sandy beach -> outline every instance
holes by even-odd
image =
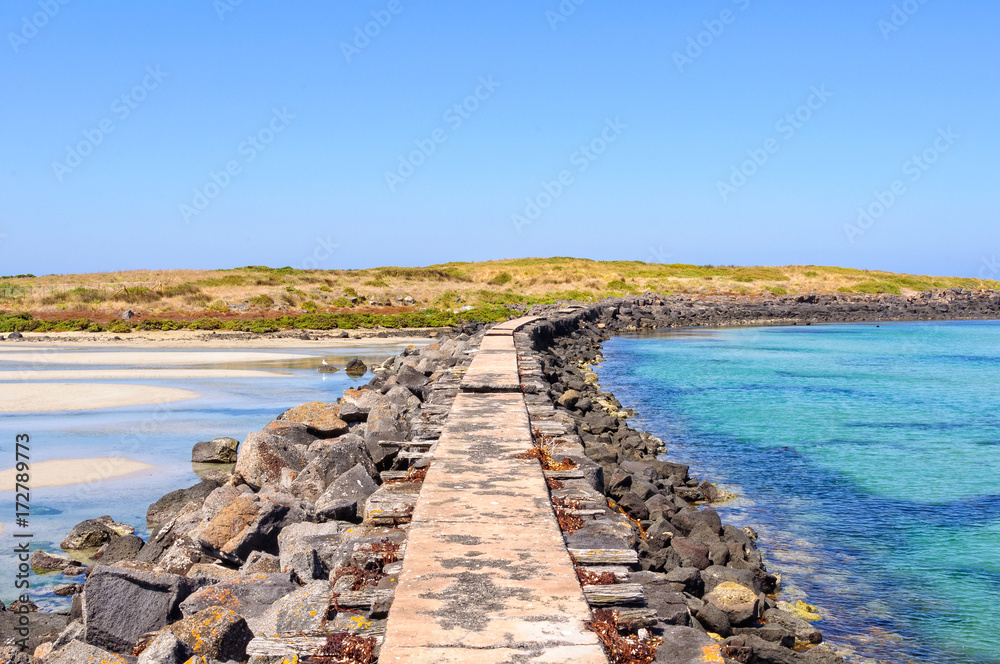
[[[0,383],[0,412],[11,413],[89,410],[104,408],[165,403],[197,398],[198,393],[185,389],[124,384],[80,383],[35,383],[15,382],[11,383]]]
[[[272,334],[258,334],[231,332],[209,332],[194,330],[152,331],[137,331],[127,334],[104,332],[95,333],[78,331],[37,333],[25,331],[23,340],[9,343],[0,341],[0,351],[13,350],[37,350],[44,345],[61,347],[66,346],[121,349],[148,348],[221,348],[260,349],[327,349],[349,348],[361,345],[372,346],[420,345],[435,342],[426,335],[439,333],[434,330],[413,330],[413,336],[397,336],[375,337],[379,330],[350,330],[349,338],[339,338],[340,330],[324,331],[310,330],[301,334],[284,333]]]
[[[121,457],[96,457],[83,459],[57,459],[30,464],[30,485],[33,489],[45,487],[66,486],[76,484],[104,481],[155,468],[153,465]],[[15,487],[17,470],[12,468],[0,471],[0,491],[13,491]]]
[[[156,352],[145,352],[141,350],[131,350],[100,352],[74,352],[70,350],[37,348],[24,350],[3,348],[0,352],[0,362],[26,362],[34,364],[114,365],[142,366],[147,365],[192,365],[226,363],[239,363],[309,359],[312,355],[293,353],[274,353],[239,351],[231,352],[213,351],[197,352],[188,351]]]
[[[79,380],[121,380],[144,379],[228,378],[258,378],[281,377],[287,375],[276,371],[225,369],[83,369],[71,370],[50,370],[0,371],[0,381]]]

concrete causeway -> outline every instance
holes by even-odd
[[[513,333],[536,318],[526,317],[492,327],[466,373],[438,443],[410,523],[407,549],[379,660],[381,664],[534,663],[608,664],[598,636],[584,627],[591,614],[553,511],[543,472],[537,460],[516,458],[533,446],[527,410],[521,388]]]

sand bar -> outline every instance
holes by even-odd
[[[286,377],[290,374],[272,371],[225,369],[79,369],[81,370],[7,371],[0,371],[0,383],[5,381],[56,380],[112,380],[214,378],[265,378]]]
[[[130,350],[102,352],[76,352],[57,349],[29,348],[18,349],[2,348],[0,352],[0,361],[39,364],[117,365],[141,366],[146,365],[194,365],[224,363],[240,363],[308,359],[316,356],[296,353],[275,353],[244,351],[225,352],[215,351],[196,352],[192,351],[148,352]]]
[[[199,397],[198,393],[186,389],[124,384],[80,383],[0,383],[0,413],[84,410],[174,402]]]
[[[121,457],[98,457],[82,459],[61,459],[30,463],[30,479],[28,483],[32,489],[45,487],[64,486],[110,480],[153,468],[153,465]],[[12,468],[0,471],[0,491],[11,491],[15,489],[17,470]]]
[[[309,330],[297,335],[285,334],[279,335],[224,332],[214,333],[192,330],[152,331],[138,331],[121,335],[107,332],[95,333],[79,331],[65,332],[24,332],[25,341],[17,342],[0,342],[0,349],[31,349],[42,345],[124,349],[135,348],[229,348],[252,349],[350,349],[354,347],[367,347],[423,345],[437,341],[425,335],[431,330],[415,331],[413,336],[398,336],[376,337],[379,330],[369,329],[349,330],[350,338],[337,338],[341,330],[321,331]]]

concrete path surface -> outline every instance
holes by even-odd
[[[478,664],[608,664],[598,638],[583,625],[591,615],[551,506],[549,494],[538,460],[516,458],[532,446],[527,409],[521,393],[512,334],[530,317],[491,328],[466,374],[439,441],[413,516],[403,566],[380,657],[380,664],[455,664],[467,662]]]

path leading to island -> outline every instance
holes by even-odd
[[[380,655],[380,664],[537,663],[608,664],[596,635],[584,626],[591,615],[552,508],[544,476],[538,460],[516,458],[533,446],[527,410],[521,389],[513,333],[536,318],[525,317],[494,326],[487,334],[464,379],[438,443],[412,519],[404,565],[388,621],[386,639]]]

